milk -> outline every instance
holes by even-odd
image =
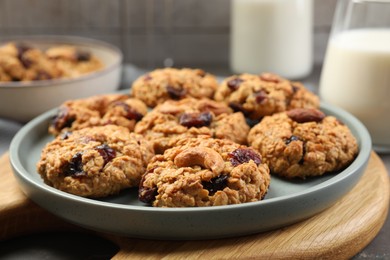
[[[359,29],[344,32],[331,39],[329,43],[320,82],[320,95],[323,100],[341,107],[352,113],[366,125],[373,139],[373,144],[377,147],[386,147],[390,148],[390,29]]]
[[[296,79],[305,77],[311,72],[312,66],[312,0],[232,0],[230,64],[232,71],[236,73],[245,73],[274,72],[290,79]]]

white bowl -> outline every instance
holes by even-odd
[[[63,44],[72,45],[80,49],[85,50],[90,52],[100,59],[104,64],[104,69],[71,79],[60,79],[44,80],[28,82],[0,82],[0,117],[22,122],[26,122],[42,113],[60,105],[67,100],[88,97],[94,95],[112,92],[119,88],[121,77],[123,53],[116,47],[101,41],[79,37],[67,36],[41,36],[35,36],[15,37],[8,39],[2,39],[1,44],[11,41],[23,42],[39,48],[46,48]]]

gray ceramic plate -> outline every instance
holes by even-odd
[[[354,117],[348,113],[338,108],[323,103],[321,108],[325,113],[334,115],[350,127],[357,139],[360,147],[359,155],[350,166],[338,174],[332,174],[303,181],[287,181],[276,177],[272,178],[269,192],[263,201],[236,205],[199,208],[155,208],[147,206],[137,200],[137,189],[127,190],[118,195],[101,200],[88,199],[69,194],[55,189],[43,183],[35,168],[36,162],[39,160],[41,149],[53,138],[47,134],[47,128],[50,118],[55,114],[54,109],[34,119],[24,126],[15,136],[10,147],[10,160],[16,177],[22,190],[28,197],[47,210],[68,221],[89,229],[133,237],[160,239],[206,239],[228,237],[250,234],[279,228],[302,220],[310,217],[329,207],[355,186],[367,165],[371,150],[371,139],[365,127]]]

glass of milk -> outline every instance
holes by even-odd
[[[367,128],[371,135],[374,149],[378,152],[390,152],[390,0],[338,0],[334,20],[321,75],[319,93],[322,100],[341,107],[355,115]]]
[[[273,72],[290,79],[301,79],[309,75],[312,71],[313,59],[313,4],[312,0],[231,0],[230,68],[235,73],[248,73],[257,74],[263,72]]]

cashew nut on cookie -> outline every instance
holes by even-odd
[[[215,173],[218,174],[222,172],[224,168],[224,161],[220,154],[212,149],[205,147],[195,147],[184,150],[177,155],[174,160],[175,165],[179,167],[189,167],[197,165],[210,170]]]

